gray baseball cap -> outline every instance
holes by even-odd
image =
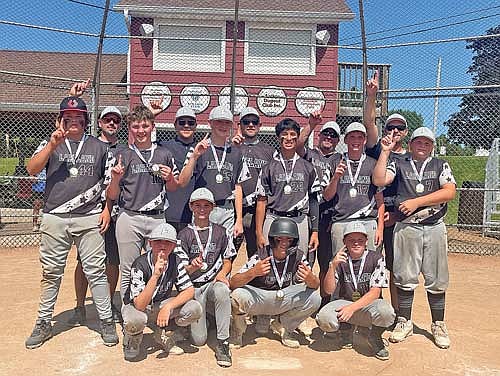
[[[210,112],[209,116],[209,120],[220,120],[233,121],[233,115],[228,107],[222,106],[218,106],[214,108]]]
[[[251,107],[246,107],[242,109],[239,115],[240,116],[240,120],[244,118],[245,116],[250,115],[254,115],[260,118],[260,116],[258,112],[255,108]]]
[[[167,223],[162,223],[152,230],[152,231],[149,237],[149,240],[166,240],[175,243],[177,243],[177,233],[174,227],[171,225]]]
[[[175,116],[175,120],[176,120],[181,117],[189,117],[195,119],[196,119],[196,115],[193,109],[189,107],[182,107],[178,109]]]
[[[335,131],[339,137],[340,133],[340,128],[338,124],[334,121],[327,121],[321,128],[320,134],[322,132],[330,129]]]
[[[106,115],[111,113],[114,114],[118,115],[121,119],[122,117],[122,115],[120,111],[117,107],[113,106],[106,106],[101,113],[100,118],[101,119]]]
[[[202,187],[204,188],[199,188],[193,191],[190,197],[189,203],[190,202],[191,203],[200,200],[205,200],[212,203],[213,204],[215,204],[215,200],[213,195],[211,191],[209,189]]]
[[[358,122],[354,122],[350,124],[349,124],[345,132],[345,136],[350,133],[356,131],[362,132],[362,133],[366,135],[366,129],[364,125]]]
[[[391,122],[398,121],[404,123],[405,126],[407,126],[407,122],[405,118],[401,115],[397,113],[394,113],[389,116],[385,122],[384,127],[385,127],[391,123]]]
[[[343,232],[343,237],[344,237],[351,233],[361,233],[367,236],[367,232],[366,228],[362,222],[358,221],[351,221],[353,222],[348,222]]]
[[[427,138],[433,142],[434,144],[436,140],[434,133],[428,128],[424,126],[423,126],[414,130],[414,131],[411,136],[410,141],[411,141],[418,137],[423,137]]]

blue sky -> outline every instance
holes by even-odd
[[[435,1],[425,0],[404,1],[400,0],[364,0],[366,32],[372,33],[387,29],[391,30],[368,36],[368,45],[372,46],[480,35],[484,34],[487,29],[500,24],[500,3],[496,0],[477,0],[473,2],[466,1],[446,0]],[[368,51],[368,63],[387,63],[392,65],[390,80],[391,88],[429,87],[435,86],[437,59],[443,58],[441,86],[459,86],[471,84],[471,78],[466,71],[471,62],[472,52],[465,49],[465,42],[450,43],[413,47],[403,47]],[[85,6],[68,0],[47,0],[43,1],[21,0],[7,0],[3,5],[0,19],[5,20],[98,34],[101,26],[102,9]],[[93,37],[77,36],[47,31],[35,30],[0,24],[0,49],[95,52],[97,48],[97,39]],[[343,22],[340,27],[340,45],[359,43],[360,29],[358,15],[358,0],[346,0],[356,15],[356,19],[351,22]],[[416,99],[412,100],[391,100],[390,108],[407,108],[423,114],[427,125],[432,126],[433,99]],[[117,35],[126,35],[123,14],[111,13],[108,19],[106,34]],[[451,113],[457,110],[458,98],[443,98],[440,103],[439,124],[446,120]],[[127,53],[127,40],[105,40],[104,51],[110,53]],[[339,60],[361,62],[361,51],[341,50]],[[463,24],[420,33],[414,33],[419,30],[459,22]],[[85,2],[101,6],[105,4],[105,0],[81,0]],[[440,18],[442,20],[406,28],[405,26]],[[374,38],[390,37],[389,39],[369,42]],[[391,37],[396,34],[411,32],[407,36]],[[481,17],[485,19],[470,22],[465,21]],[[112,0],[110,4],[115,5],[119,0]]]

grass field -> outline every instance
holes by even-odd
[[[445,156],[440,158],[442,158],[448,161],[450,165],[457,183],[457,188],[461,188],[464,181],[485,182],[485,168],[487,160],[487,157],[464,156]],[[458,206],[460,193],[457,193],[456,199],[448,204],[448,213],[446,219],[446,224],[456,224],[458,216]],[[482,203],[478,203],[478,205],[482,205]]]

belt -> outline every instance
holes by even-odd
[[[152,210],[144,211],[139,211],[129,210],[130,212],[142,215],[147,215],[151,216],[163,214],[164,212],[164,210],[160,209],[156,209]]]
[[[288,211],[287,212],[277,211],[273,209],[268,209],[271,214],[274,214],[281,217],[298,217],[303,215],[305,214],[298,210]]]

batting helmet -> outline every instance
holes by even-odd
[[[299,234],[298,227],[295,221],[285,217],[281,217],[274,220],[271,225],[268,236],[269,241],[272,246],[274,245],[274,238],[281,236],[289,237],[293,239],[292,244],[293,248],[297,245],[299,238]]]

